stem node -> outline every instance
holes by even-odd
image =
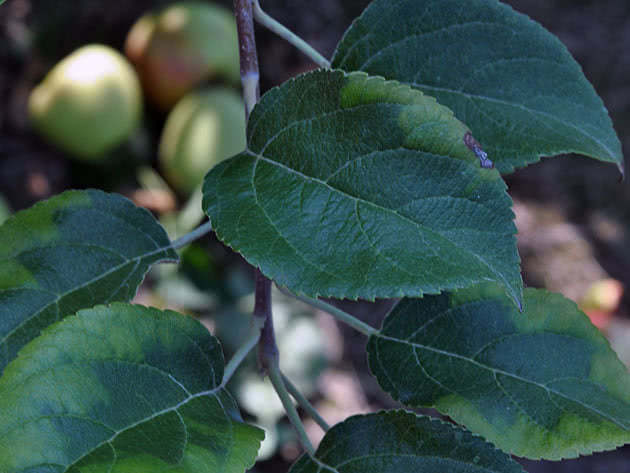
[[[271,300],[271,281],[264,276],[258,269],[256,275],[255,303],[254,314],[254,318],[260,320],[264,321],[258,346],[258,356],[259,366],[263,373],[268,373],[270,366],[277,364],[279,359],[279,354],[275,338],[273,323]]]

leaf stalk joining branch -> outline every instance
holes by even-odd
[[[271,281],[263,275],[258,268],[256,274],[255,303],[253,315],[255,327],[261,326],[258,339],[255,332],[238,352],[239,358],[231,360],[226,369],[227,379],[224,375],[224,381],[229,378],[240,362],[240,356],[244,357],[252,344],[258,343],[258,357],[260,366],[268,375],[283,404],[289,418],[294,427],[305,450],[313,457],[314,450],[285,385],[279,369],[279,354],[274,333],[271,300]],[[237,26],[239,45],[241,78],[246,106],[246,120],[248,120],[252,110],[259,98],[259,72],[253,23],[252,0],[234,0],[234,9]]]
[[[275,364],[269,367],[269,377],[275,390],[277,393],[284,407],[288,417],[291,423],[297,432],[300,443],[308,454],[312,457],[314,456],[315,450],[308,437],[300,418],[284,383],[282,375],[277,364]]]
[[[240,347],[225,366],[221,387],[225,387],[228,383],[235,372],[249,353],[258,343],[261,337],[262,330],[265,324],[265,319],[254,317],[250,335]]]
[[[379,332],[378,330],[362,321],[350,314],[336,307],[321,300],[312,298],[302,295],[295,294],[282,287],[278,286],[278,289],[283,293],[299,300],[311,306],[322,310],[328,313],[342,322],[369,337]]]
[[[311,59],[311,60],[322,68],[329,69],[331,65],[327,59],[301,38],[263,11],[258,0],[253,1],[254,14],[255,20],[294,46]]]
[[[328,424],[319,413],[316,409],[291,381],[282,373],[282,378],[288,391],[291,395],[298,403],[312,418],[325,432],[331,428]]]
[[[212,231],[212,227],[210,222],[206,222],[190,232],[173,241],[170,246],[174,249],[180,249],[201,237]]]

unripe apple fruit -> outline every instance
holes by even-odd
[[[236,83],[240,80],[238,44],[235,20],[231,12],[217,5],[203,2],[182,2],[169,6],[163,10],[145,15],[138,20],[131,30],[126,40],[125,51],[138,70],[145,91],[149,99],[163,110],[168,110],[181,98],[199,84],[207,80],[221,79]]]
[[[107,152],[119,145],[132,133],[139,123],[142,112],[142,93],[139,81],[133,68],[120,53],[104,45],[88,45],[78,49],[54,66],[44,79],[30,94],[28,107],[31,120],[36,129],[53,143],[76,158],[86,161],[97,161],[103,158]]]
[[[159,165],[166,179],[182,194],[190,194],[202,181],[208,170],[219,162],[244,150],[246,146],[245,119],[244,104],[242,98],[233,90],[225,88],[213,88],[187,94],[174,108],[168,116],[161,138],[159,149]]]

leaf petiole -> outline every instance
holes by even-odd
[[[330,428],[328,424],[321,416],[314,406],[310,402],[284,374],[282,374],[282,378],[286,387],[288,391],[298,403],[326,433]]]
[[[298,438],[305,451],[312,457],[314,456],[315,450],[307,435],[302,422],[292,401],[289,393],[285,384],[277,362],[268,367],[268,376],[286,411],[288,418],[298,434]]]
[[[265,319],[253,316],[252,319],[252,324],[251,333],[225,366],[223,378],[221,383],[221,387],[225,387],[237,369],[252,349],[256,346],[260,339],[262,330],[265,324]]]
[[[188,244],[212,231],[212,227],[210,222],[206,222],[190,232],[177,239],[172,242],[170,246],[174,249],[180,249]]]
[[[330,62],[301,38],[263,11],[258,0],[253,0],[254,18],[261,24],[281,37],[294,46],[307,56],[314,62],[321,67],[326,69],[330,68]]]
[[[295,294],[283,287],[277,286],[280,291],[285,294],[295,298],[307,304],[326,312],[360,332],[367,336],[370,336],[378,333],[379,331],[373,327],[367,324],[350,314],[336,307],[321,300],[302,295]]]

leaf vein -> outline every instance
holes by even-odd
[[[127,260],[122,263],[115,266],[93,278],[90,279],[65,292],[58,294],[40,289],[33,289],[45,292],[49,292],[57,296],[55,300],[45,305],[37,311],[32,314],[6,334],[0,339],[0,343],[3,344],[12,334],[26,323],[39,315],[43,311],[47,309],[53,304],[58,304],[63,298],[96,282],[121,269],[129,263],[151,257],[160,253],[168,251],[171,247],[170,242],[169,245],[159,248],[148,253],[143,254]],[[168,257],[165,254],[164,257],[157,261],[169,261]],[[16,288],[11,288],[9,289],[2,289],[0,292],[8,290]]]
[[[522,104],[510,102],[502,99],[475,94],[467,93],[462,91],[444,87],[429,86],[422,84],[411,83],[414,87],[459,95],[469,100],[474,105],[474,99],[495,103],[509,107],[517,108],[534,115],[538,115],[555,122],[567,126],[572,129],[601,146],[611,157],[615,157],[615,153],[605,144],[601,140],[589,133],[585,130],[569,122],[566,122],[555,116],[546,112],[528,107]]]
[[[409,345],[414,349],[424,350],[439,354],[448,357],[462,360],[478,367],[489,371],[496,375],[499,374],[515,379],[524,383],[533,385],[552,393],[560,397],[576,403],[589,410],[597,414],[601,417],[624,429],[627,429],[621,422],[596,408],[580,400],[570,398],[565,394],[533,380],[525,378],[498,368],[495,368],[472,359],[452,352],[398,338],[392,337],[379,333],[374,336],[376,336],[395,343],[400,343]]]

